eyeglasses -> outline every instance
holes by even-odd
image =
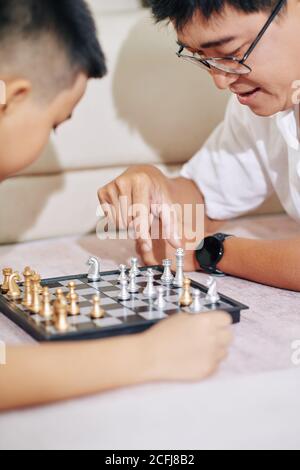
[[[235,57],[211,58],[202,58],[201,56],[197,57],[197,53],[192,55],[182,54],[185,48],[184,46],[180,46],[180,49],[176,55],[181,59],[194,64],[208,71],[214,69],[225,73],[239,75],[246,75],[252,72],[252,68],[245,64],[248,59],[268,29],[280,12],[287,0],[281,0],[277,5],[266,23],[241,60]]]

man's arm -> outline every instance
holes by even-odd
[[[7,365],[0,366],[0,411],[27,406],[39,405],[101,392],[120,387],[135,385],[146,382],[167,381],[199,380],[207,377],[215,371],[221,361],[227,356],[232,337],[230,329],[231,319],[226,313],[202,315],[194,315],[182,314],[166,320],[144,333],[137,335],[108,340],[36,346],[7,348]]]

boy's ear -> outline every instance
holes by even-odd
[[[9,113],[14,110],[14,108],[20,104],[28,97],[31,92],[32,87],[30,81],[23,79],[12,79],[10,80],[6,80],[5,83],[6,86],[5,89],[6,98],[5,103],[0,106],[0,113],[5,114]]]

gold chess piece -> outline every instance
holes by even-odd
[[[76,286],[75,282],[71,281],[68,285],[69,289],[69,292],[66,297],[67,301],[70,302],[72,297],[72,295],[73,297],[75,293],[76,295],[75,288],[76,290]]]
[[[1,291],[3,294],[7,294],[9,290],[9,279],[12,274],[13,274],[13,270],[10,268],[6,268],[4,269],[3,270],[3,278],[4,276],[3,282],[1,286]]]
[[[31,279],[32,275],[32,271],[30,267],[26,267],[23,273],[24,281],[24,297],[22,305],[29,309],[30,309],[32,302],[32,284]]]
[[[185,277],[183,287],[183,292],[179,302],[181,307],[187,307],[191,306],[193,302],[193,298],[191,292],[191,280]]]
[[[75,293],[77,292],[71,292],[73,293],[69,294],[70,303],[68,307],[68,314],[71,316],[78,316],[80,313],[80,308],[78,304],[78,302],[79,296]]]
[[[65,297],[61,288],[60,288],[56,290],[56,299],[54,303],[54,308],[56,305],[57,304],[62,303],[67,306],[67,302]]]
[[[40,313],[41,317],[45,319],[47,323],[48,322],[52,319],[54,311],[54,310],[51,304],[50,296],[50,292],[48,287],[44,287],[42,293],[42,297]]]
[[[10,299],[14,301],[19,300],[21,297],[21,291],[17,283],[21,281],[21,278],[18,272],[14,272],[16,273],[11,274],[9,278],[9,289],[7,294]]]
[[[64,333],[68,331],[69,329],[68,317],[67,312],[67,303],[65,302],[64,295],[60,300],[56,300],[55,304],[54,313],[55,318],[54,323],[54,325],[56,329],[59,333]]]
[[[101,299],[99,295],[95,295],[93,298],[93,306],[91,314],[91,318],[94,320],[100,319],[104,318],[105,314],[105,312],[103,308],[101,306]]]
[[[39,314],[41,309],[40,287],[40,276],[36,273],[32,276],[31,280],[32,284],[32,302],[30,307],[30,311],[35,314]]]

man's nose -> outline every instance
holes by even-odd
[[[221,90],[225,90],[227,89],[234,83],[239,79],[239,76],[235,74],[231,74],[220,71],[213,69],[211,69],[210,73],[214,81],[216,86]]]

